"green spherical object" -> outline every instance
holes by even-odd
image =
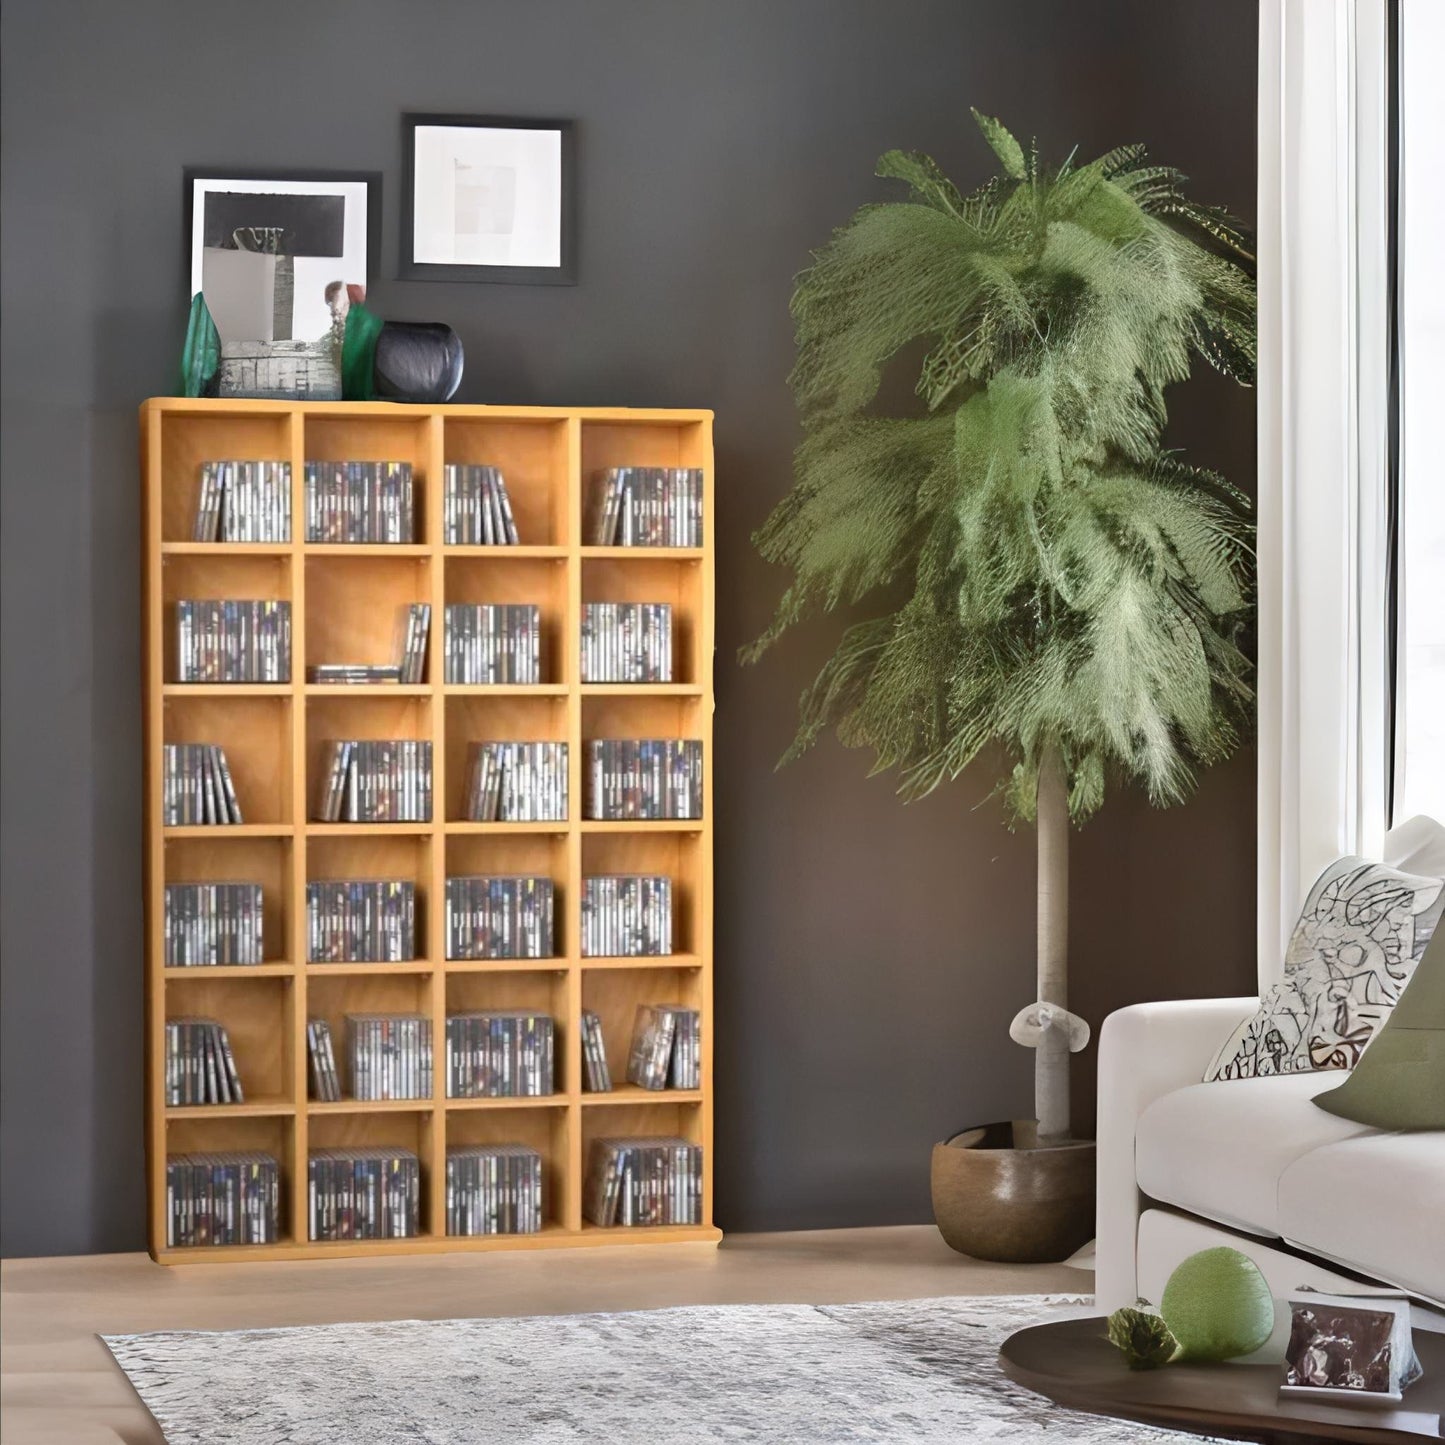
[[[1270,1289],[1258,1267],[1244,1253],[1229,1247],[1214,1247],[1192,1255],[1178,1265],[1166,1285],[1160,1305],[1161,1315],[1180,1345],[1181,1358],[1203,1361],[1225,1360],[1253,1352],[1268,1340],[1274,1325],[1274,1307]]]

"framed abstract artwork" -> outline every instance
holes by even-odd
[[[400,272],[402,279],[568,285],[576,283],[575,125],[573,121],[428,114],[403,115],[404,179]]]

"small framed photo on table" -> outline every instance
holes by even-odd
[[[402,279],[568,285],[576,282],[575,127],[573,121],[428,114],[403,115],[404,191],[400,273]]]
[[[1401,1403],[1404,1390],[1422,1373],[1413,1345],[1409,1302],[1398,1296],[1345,1296],[1306,1292],[1290,1296],[1291,1325],[1281,1397],[1307,1397],[1388,1405]]]

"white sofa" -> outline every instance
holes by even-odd
[[[1100,1034],[1096,1275],[1097,1305],[1108,1312],[1141,1296],[1157,1303],[1171,1270],[1183,1257],[1213,1244],[1230,1243],[1256,1259],[1278,1297],[1303,1285],[1359,1292],[1363,1283],[1403,1290],[1428,1306],[1445,1307],[1445,1132],[1387,1133],[1340,1119],[1313,1105],[1312,1097],[1340,1082],[1339,1072],[1201,1083],[1207,1066],[1228,1034],[1258,1007],[1254,997],[1137,1005],[1107,1017]]]

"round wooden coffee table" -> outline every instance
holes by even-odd
[[[1000,1350],[1000,1365],[1012,1380],[1069,1408],[1205,1433],[1300,1442],[1299,1436],[1348,1441],[1397,1442],[1441,1438],[1441,1416],[1445,1411],[1445,1335],[1416,1331],[1414,1340],[1425,1374],[1405,1392],[1403,1404],[1392,1407],[1279,1397],[1280,1363],[1174,1364],[1154,1371],[1132,1371],[1106,1337],[1103,1316],[1065,1320],[1024,1329],[1009,1337]]]

